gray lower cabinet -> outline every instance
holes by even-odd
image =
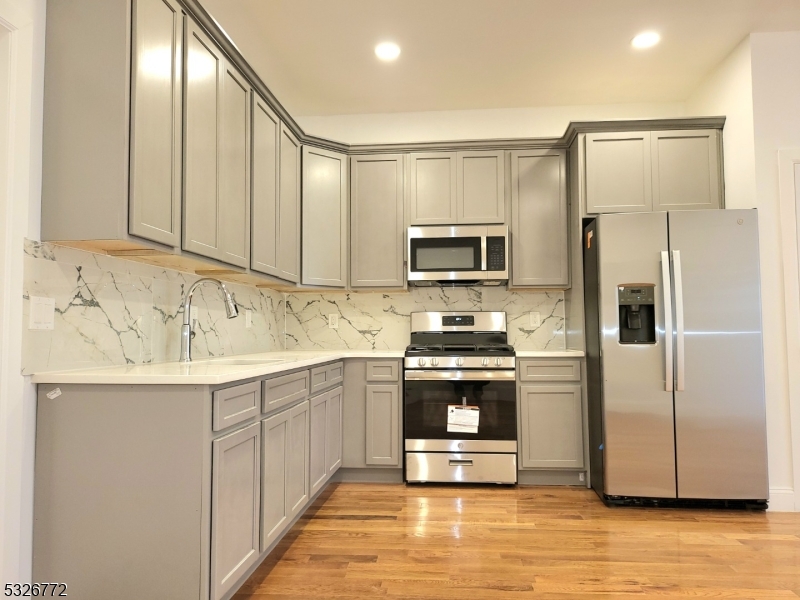
[[[562,150],[540,150],[511,151],[512,210],[511,229],[511,263],[510,284],[515,287],[532,287],[567,288],[570,282],[569,259],[568,211],[566,189],[566,153]]]
[[[672,130],[592,133],[585,135],[586,181],[585,209],[587,214],[675,210],[722,208],[720,144],[718,130]]]
[[[301,147],[299,142],[287,127],[281,122],[279,153],[279,179],[277,264],[279,277],[296,283],[300,281],[301,209]]]
[[[461,224],[505,224],[505,151],[463,151],[457,153],[457,222]]]
[[[382,466],[401,466],[400,390],[398,384],[367,384],[366,389],[366,464]]]
[[[303,148],[302,211],[302,284],[342,288],[347,286],[347,232],[348,228],[347,155],[306,146]]]
[[[250,172],[249,126],[250,112],[250,87],[246,80],[227,60],[222,52],[197,24],[187,18],[186,37],[186,89],[184,105],[186,127],[184,136],[185,182],[183,248],[188,251],[236,266],[247,267],[249,260]]]
[[[182,84],[183,20],[181,6],[174,0],[136,0],[133,4],[133,32],[131,100],[130,215],[129,230],[131,234],[174,247],[180,246],[182,174],[181,161],[182,157],[181,138],[183,130]]]
[[[291,432],[290,423],[291,409],[287,409],[262,421],[262,446],[263,450],[261,460],[262,469],[261,514],[261,543],[260,548],[262,552],[268,548],[270,544],[279,538],[291,522],[291,510],[287,485],[290,465],[291,447]]]
[[[309,468],[310,476],[310,492],[313,496],[328,480],[341,464],[342,446],[342,407],[343,387],[339,386],[310,399],[310,464]]]
[[[310,412],[308,399],[290,409],[289,422],[290,448],[289,459],[287,463],[286,485],[287,489],[287,503],[292,519],[304,509],[310,498],[309,473],[309,418]]]
[[[351,156],[350,195],[350,285],[354,288],[402,288],[405,284],[403,207],[404,175],[404,157],[400,154]]]
[[[280,276],[278,265],[279,214],[278,209],[279,185],[279,153],[281,122],[277,116],[262,97],[253,90],[252,97],[251,136],[252,142],[252,155],[251,159],[252,179],[251,196],[252,200],[251,217],[251,269],[263,273],[275,276]]]
[[[261,473],[260,468],[261,442],[261,424],[255,423],[212,442],[212,473],[211,562],[211,600],[220,599],[259,558],[260,549],[259,542]]]

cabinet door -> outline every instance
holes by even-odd
[[[654,211],[701,209],[714,209],[721,208],[719,153],[719,134],[717,130],[677,130],[651,132],[652,178],[652,198]]]
[[[511,253],[511,286],[524,286],[567,287],[569,283],[568,207],[566,193],[566,156],[563,150],[528,150],[511,152],[512,194]]]
[[[290,511],[290,519],[302,511],[309,499],[309,401],[305,401],[290,409],[290,450],[287,465],[287,501]]]
[[[381,465],[400,466],[400,402],[398,385],[366,385],[366,465]]]
[[[350,185],[351,229],[351,284],[353,288],[363,287],[402,288],[405,284],[403,208],[403,154],[391,155],[352,156]]]
[[[409,225],[455,224],[458,218],[457,211],[457,154],[453,153],[409,153],[409,200]]]
[[[293,282],[300,282],[300,144],[288,128],[281,122],[278,228],[278,273],[280,277]]]
[[[347,256],[347,155],[305,146],[303,150],[302,211],[302,284],[346,288]]]
[[[309,456],[310,464],[309,468],[310,476],[310,492],[312,496],[319,490],[327,479],[326,453],[327,409],[327,400],[330,392],[326,392],[310,399],[310,430],[309,439],[310,447]]]
[[[280,275],[278,268],[278,215],[279,169],[278,152],[280,141],[281,122],[264,100],[253,91],[252,96],[252,172],[251,259],[251,268],[256,271],[276,276]]]
[[[183,109],[182,66],[183,25],[180,5],[174,0],[136,0],[133,5],[133,34],[131,99],[130,206],[129,233],[174,247],[180,246],[182,172],[182,114]]]
[[[212,442],[212,485],[211,566],[212,596],[215,600],[221,598],[259,557],[260,472],[260,423],[255,423],[229,435]]]
[[[221,100],[220,90],[224,68],[223,54],[193,21],[187,18],[185,64],[186,81],[184,102],[185,122],[184,142],[185,146],[185,194],[183,215],[184,219],[183,249],[211,258],[218,258],[220,244],[218,226],[219,219],[218,170],[220,110]]]
[[[580,385],[521,385],[520,390],[520,468],[530,468],[583,468],[583,435]]]
[[[250,120],[250,88],[243,76],[226,61],[223,70],[220,134],[219,180],[220,190],[219,230],[220,244],[219,260],[236,266],[247,267],[249,262],[250,236]]]
[[[457,157],[457,209],[458,223],[477,224],[505,223],[505,156],[503,151],[473,151],[471,152],[458,152]]]
[[[650,132],[638,132],[606,133],[586,134],[586,171],[587,185],[586,198],[588,214],[605,213],[639,212],[652,210],[651,152]]]
[[[261,517],[261,543],[260,548],[262,552],[281,535],[291,520],[291,510],[287,488],[289,460],[291,451],[290,438],[290,410],[286,410],[261,422],[262,429],[263,447],[261,460],[262,466]]]
[[[326,458],[327,478],[334,474],[342,464],[342,416],[343,394],[343,387],[339,386],[328,393],[326,412]]]

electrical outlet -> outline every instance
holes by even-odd
[[[585,480],[585,475],[584,473],[580,473],[579,476],[579,481],[584,482]]]
[[[192,306],[190,310],[190,323],[192,324],[196,321],[198,320],[198,307],[194,306]]]
[[[253,328],[252,327],[252,310],[250,309],[246,309],[245,314],[245,325],[247,329]]]
[[[336,314],[329,314],[328,317],[328,324],[329,328],[334,329],[338,329],[338,315]]]
[[[529,314],[529,318],[530,326],[533,327],[539,327],[541,324],[540,312],[530,312]]]

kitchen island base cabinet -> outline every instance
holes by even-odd
[[[261,482],[260,464],[261,444],[260,423],[254,423],[213,442],[213,455],[211,561],[212,600],[220,600],[259,557],[260,492]]]

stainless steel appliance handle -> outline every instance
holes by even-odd
[[[674,250],[672,254],[674,284],[675,304],[676,332],[676,369],[677,373],[676,380],[676,391],[684,391],[685,387],[685,356],[684,333],[684,312],[682,282],[682,275],[680,251]]]
[[[481,271],[486,272],[488,267],[487,258],[487,236],[482,234],[481,239]]]
[[[473,460],[469,459],[450,459],[449,461],[449,465],[452,466],[473,466]]]
[[[664,333],[665,373],[665,391],[673,392],[674,382],[673,345],[672,299],[669,252],[665,251],[661,251],[661,258],[662,279],[664,312]]]
[[[506,370],[475,371],[469,370],[406,370],[404,376],[404,380],[465,380],[469,381],[492,380],[516,380],[515,370]]]

